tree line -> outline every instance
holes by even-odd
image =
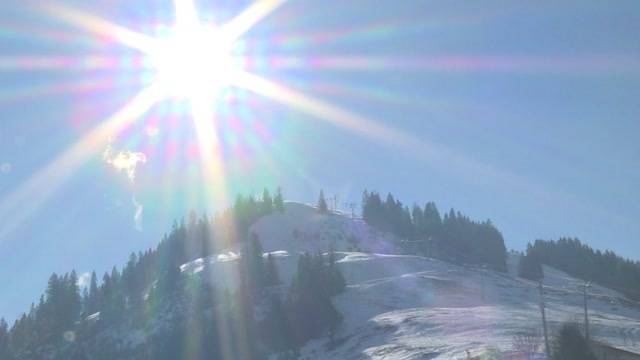
[[[604,251],[596,250],[589,246],[580,242],[578,238],[561,238],[557,240],[536,240],[533,244],[529,244],[525,253],[521,260],[521,268],[525,268],[525,277],[527,277],[526,270],[537,272],[539,278],[541,270],[540,264],[546,264],[583,280],[594,282],[606,287],[619,291],[634,300],[640,300],[640,262],[624,258],[609,250]],[[522,261],[526,262],[524,267]]]
[[[411,209],[389,193],[384,201],[377,192],[364,191],[362,201],[362,217],[370,225],[382,231],[393,233],[400,239],[399,245],[407,251],[454,262],[481,265],[485,265],[495,270],[506,272],[506,258],[507,254],[502,235],[490,220],[479,222],[473,220],[453,209],[441,216],[435,203],[429,202],[422,207],[414,203]]]

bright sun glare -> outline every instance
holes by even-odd
[[[168,94],[175,97],[192,99],[205,97],[210,98],[216,95],[221,88],[229,84],[236,69],[231,54],[231,42],[218,30],[212,27],[196,23],[176,25],[169,36],[159,42],[157,50],[150,54],[152,63],[157,73],[157,78],[164,91]]]
[[[225,87],[236,87],[310,114],[316,119],[325,121],[364,136],[407,144],[413,148],[422,148],[424,142],[327,102],[250,72],[245,67],[247,56],[234,54],[235,42],[262,20],[283,4],[286,0],[256,0],[231,19],[217,26],[201,22],[193,0],[175,0],[175,23],[166,37],[155,37],[137,32],[81,10],[51,2],[41,2],[42,10],[53,17],[103,38],[139,51],[144,59],[144,75],[150,70],[155,74],[154,80],[129,100],[126,104],[104,120],[17,189],[0,206],[0,217],[11,226],[0,229],[0,235],[13,229],[67,180],[71,179],[75,171],[105,148],[127,128],[140,119],[157,103],[168,98],[185,99],[191,104],[189,111],[196,129],[199,153],[202,163],[203,182],[207,184],[206,191],[211,192],[211,198],[224,205],[226,185],[224,162],[219,142],[220,125],[216,120],[218,102],[214,101]],[[48,63],[49,58],[37,58],[36,63]],[[132,157],[131,164],[144,160]],[[84,60],[91,65],[93,57]],[[38,193],[37,201],[31,196]],[[52,63],[57,63],[59,59],[55,57]]]

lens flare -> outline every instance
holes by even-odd
[[[57,190],[63,183],[71,178],[76,170],[91,158],[100,154],[109,142],[113,138],[121,131],[135,121],[151,107],[154,103],[158,101],[159,95],[157,86],[151,86],[129,101],[125,106],[86,135],[75,144],[63,153],[8,195],[0,205],[0,214],[6,225],[0,229],[0,238],[13,230],[43,202]],[[32,194],[38,194],[37,198]]]
[[[235,71],[234,61],[230,54],[231,44],[223,34],[215,29],[203,26],[197,23],[191,24],[179,24],[168,38],[159,42],[155,50],[150,53],[151,61],[157,73],[159,82],[169,95],[187,98],[203,97],[207,96],[213,98],[222,86],[228,84]]]
[[[51,2],[47,2],[41,5],[44,10],[53,16],[74,25],[98,35],[102,36],[106,39],[119,43],[141,51],[147,53],[154,49],[156,40],[151,37],[145,35],[117,25],[93,15],[82,11]]]

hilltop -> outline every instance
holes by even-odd
[[[303,354],[311,359],[354,359],[365,358],[438,359],[465,358],[468,349],[472,355],[480,355],[493,346],[507,352],[512,351],[514,336],[527,329],[541,327],[537,283],[517,277],[517,265],[520,255],[514,252],[508,256],[508,273],[489,270],[478,266],[466,266],[426,257],[400,254],[394,246],[396,239],[369,226],[362,220],[343,213],[319,214],[313,206],[288,202],[284,214],[277,213],[260,218],[250,229],[260,237],[266,252],[276,255],[283,278],[290,278],[295,270],[296,254],[303,252],[325,251],[333,246],[339,253],[338,264],[347,281],[346,291],[335,298],[336,307],[345,318],[336,336],[336,346],[327,351],[327,339],[314,340],[303,348]],[[640,317],[640,304],[630,301],[616,291],[595,284],[590,291],[590,313],[593,332],[597,338],[623,348],[640,351],[640,330],[635,329]],[[544,266],[545,277],[543,281],[549,326],[551,333],[566,321],[582,321],[583,311],[582,281],[554,268]],[[230,259],[223,253],[205,260],[224,267]],[[203,259],[185,265],[185,269],[191,269]]]
[[[177,223],[156,249],[133,255],[122,271],[115,269],[98,285],[95,277],[82,298],[78,297],[80,313],[76,324],[47,322],[55,308],[69,303],[58,299],[74,299],[75,275],[52,276],[45,298],[11,328],[10,344],[21,335],[16,359],[41,358],[99,359],[122,358],[260,358],[264,356],[313,359],[443,359],[477,357],[497,352],[508,356],[516,351],[515,338],[521,333],[541,328],[537,282],[518,277],[517,268],[521,253],[507,253],[505,269],[484,266],[463,253],[454,259],[448,255],[437,258],[409,253],[413,243],[394,233],[371,225],[366,219],[305,204],[282,201],[280,193],[275,204],[240,198],[234,208],[211,219],[192,217],[186,222]],[[640,305],[616,291],[595,284],[590,290],[589,302],[592,337],[625,349],[640,351],[640,333],[635,329],[640,317]],[[544,264],[544,296],[551,335],[565,322],[580,322],[583,314],[582,280]],[[452,211],[452,217],[465,226],[492,230],[490,223],[475,223]]]

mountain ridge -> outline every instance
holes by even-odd
[[[390,357],[404,359],[443,359],[479,356],[495,350],[509,355],[513,350],[513,339],[523,330],[540,328],[537,283],[517,277],[518,253],[509,253],[506,272],[497,271],[473,264],[457,264],[424,256],[405,254],[405,250],[398,246],[399,237],[370,226],[365,220],[336,212],[321,212],[313,206],[287,201],[280,211],[271,211],[260,216],[248,226],[247,233],[260,240],[259,257],[276,265],[281,285],[261,290],[255,310],[259,321],[269,305],[263,300],[275,295],[286,298],[286,287],[292,285],[299,274],[301,253],[322,253],[324,258],[333,257],[346,282],[345,291],[334,296],[332,302],[342,318],[340,326],[302,344],[295,354],[307,359],[381,359]],[[127,318],[107,321],[107,313],[85,313],[78,327],[98,329],[88,339],[69,331],[62,345],[49,345],[39,348],[40,354],[56,353],[56,347],[86,346],[100,349],[115,348],[121,354],[137,354],[135,358],[146,358],[161,339],[174,333],[181,322],[182,313],[210,319],[217,310],[204,303],[191,310],[194,305],[175,296],[159,297],[160,290],[172,286],[170,279],[184,278],[187,286],[202,287],[197,280],[206,275],[204,284],[223,290],[222,299],[243,286],[243,264],[247,248],[236,244],[209,255],[178,263],[170,259],[154,259],[154,252],[143,253],[135,262],[174,263],[142,293],[144,303],[159,301],[146,321]],[[591,321],[595,337],[625,349],[639,351],[640,346],[636,341],[640,332],[633,329],[640,319],[640,305],[624,298],[621,293],[596,285],[590,291]],[[550,329],[552,333],[564,322],[580,319],[583,299],[578,286],[582,281],[545,265],[543,281]],[[177,225],[162,245],[173,255],[178,247],[190,247],[184,253],[199,254],[196,240],[205,227]],[[120,275],[117,271],[104,279],[105,283],[138,275],[125,267]],[[128,297],[122,309],[136,305]],[[89,358],[85,353],[77,352],[77,359]]]

